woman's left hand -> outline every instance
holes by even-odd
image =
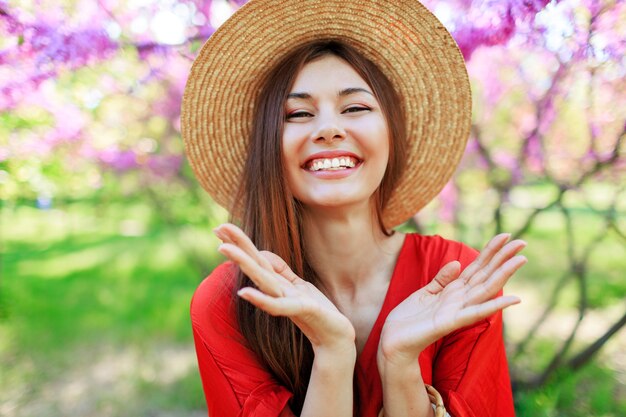
[[[474,262],[469,265],[459,276],[460,264],[456,261],[446,264],[429,284],[414,293],[397,306],[388,316],[383,327],[378,350],[379,366],[391,363],[401,367],[414,363],[420,352],[432,343],[455,330],[474,323],[500,310],[520,302],[520,298],[513,296],[503,296],[494,298],[513,274],[526,262],[526,258],[516,254],[526,246],[525,241],[515,240],[507,243],[510,235],[502,234],[494,237],[485,247]]]

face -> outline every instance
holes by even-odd
[[[302,202],[306,209],[368,206],[372,196],[382,181],[389,157],[389,135],[386,121],[381,108],[370,87],[347,62],[333,55],[327,55],[305,65],[297,76],[285,106],[286,117],[283,135],[283,158],[288,185],[295,198]]]

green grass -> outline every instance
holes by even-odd
[[[116,416],[196,416],[205,409],[203,394],[193,355],[193,345],[188,314],[190,297],[203,276],[219,262],[211,229],[226,218],[219,210],[207,209],[207,213],[218,213],[219,220],[203,218],[197,209],[190,214],[188,223],[166,225],[149,203],[138,200],[121,200],[98,204],[93,201],[80,201],[46,212],[26,205],[4,207],[0,215],[1,232],[0,289],[0,415],[29,417]],[[597,361],[575,374],[560,373],[540,390],[515,393],[518,416],[618,417],[626,414],[625,389],[617,373]],[[516,279],[516,284],[529,286],[545,298],[565,264],[563,223],[556,211],[549,211],[540,215],[526,237],[529,243],[525,255],[531,260]],[[590,258],[589,292],[593,308],[617,303],[625,292],[626,249],[615,236],[608,236]],[[539,339],[519,362],[530,370],[539,370],[550,357],[555,341]],[[583,242],[598,231],[590,212],[574,213],[578,238]],[[570,283],[558,308],[569,309],[576,305],[577,289]],[[177,207],[179,218],[185,218],[182,201]]]
[[[202,253],[207,272],[219,262],[215,248],[217,244],[209,230],[192,230],[185,226],[171,227],[153,222],[145,206],[131,204],[111,207],[98,216],[89,206],[78,204],[63,211],[42,211],[24,206],[2,212],[3,229],[0,336],[0,363],[4,371],[0,383],[0,403],[10,400],[1,393],[11,393],[17,385],[23,387],[21,404],[30,403],[68,370],[87,368],[107,352],[123,352],[129,348],[149,350],[153,348],[177,346],[192,350],[191,332],[188,313],[190,300],[195,288],[203,277],[203,272],[193,267],[188,257],[192,247],[195,254]],[[136,404],[122,403],[124,409],[138,409],[155,406],[187,409],[202,408],[203,401],[198,372],[194,369],[176,381],[169,381],[166,387],[157,381],[145,381],[139,378],[131,382]],[[50,404],[48,415],[57,415],[54,404]],[[150,415],[148,410],[135,415]]]

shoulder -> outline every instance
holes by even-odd
[[[200,309],[205,305],[210,305],[225,301],[226,298],[230,298],[235,285],[236,275],[237,270],[235,266],[232,262],[224,262],[216,267],[197,287],[192,298],[191,307],[192,311]]]
[[[190,310],[191,319],[194,330],[203,332],[222,331],[235,328],[235,315],[233,294],[236,283],[236,278],[237,268],[232,262],[225,262],[216,267],[198,286],[195,291],[191,301]]]

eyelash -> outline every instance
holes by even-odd
[[[352,113],[360,111],[365,111],[372,110],[368,107],[353,106],[348,108],[343,112],[346,113]],[[306,115],[312,116],[309,112],[303,111],[298,111],[291,114],[287,115],[287,119],[295,118],[299,118]]]
[[[307,115],[310,115],[310,113],[302,111],[297,111],[299,112],[295,112],[286,116],[287,119],[296,118]]]

